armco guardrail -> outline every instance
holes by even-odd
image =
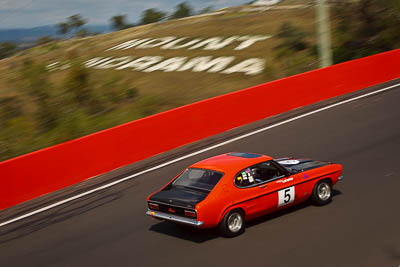
[[[230,129],[296,108],[337,96],[400,77],[400,49],[388,52],[275,81],[196,103],[175,109],[125,124],[65,143],[5,161],[0,163],[0,209],[4,209],[39,196],[62,188],[117,168]]]

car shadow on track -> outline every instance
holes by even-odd
[[[158,223],[151,226],[148,230],[162,234],[197,243],[202,243],[214,239],[221,237],[221,236],[217,229],[198,229],[193,227],[182,225],[167,221],[162,221]],[[305,208],[314,205],[309,201],[305,202],[277,212],[265,215],[246,223],[246,228],[253,227],[257,225],[280,217],[285,215]],[[342,194],[340,190],[332,189],[332,198]]]
[[[0,244],[8,242],[12,240],[17,239],[38,231],[51,225],[59,223],[88,212],[99,207],[110,203],[121,198],[125,191],[136,185],[137,184],[132,184],[132,185],[116,192],[112,190],[106,190],[91,194],[60,206],[49,211],[25,219],[20,222],[6,226],[0,228]]]
[[[197,243],[202,243],[219,237],[219,233],[218,233],[217,229],[200,229],[184,225],[182,225],[167,221],[163,221],[153,225],[148,230],[152,231],[170,236]]]

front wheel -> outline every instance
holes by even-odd
[[[222,234],[227,237],[234,237],[239,235],[243,233],[244,232],[245,224],[244,217],[243,213],[239,210],[233,210],[226,214],[221,222],[219,227]]]
[[[330,181],[328,180],[321,180],[315,185],[313,190],[312,197],[313,202],[318,205],[324,205],[329,203],[330,201],[331,203],[332,190],[332,186]]]

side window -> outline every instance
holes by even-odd
[[[268,161],[260,164],[260,172],[261,180],[266,181],[280,177],[285,175],[284,172],[277,167],[273,163],[272,161]]]
[[[247,187],[261,183],[267,182],[269,180],[276,179],[276,178],[284,176],[284,172],[274,165],[271,160],[267,162],[264,162],[247,168],[239,172],[235,177],[234,181],[236,186],[241,187]]]
[[[235,184],[239,187],[245,187],[250,186],[255,184],[256,182],[253,175],[251,168],[247,168],[239,172],[235,177]]]

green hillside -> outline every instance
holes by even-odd
[[[249,6],[239,6],[218,11],[210,14],[140,26],[108,34],[53,42],[24,51],[15,56],[0,61],[0,161],[69,140],[153,114],[187,104],[317,68],[318,60],[316,55],[314,6],[310,4],[297,4],[305,1],[288,0],[272,8]]]

